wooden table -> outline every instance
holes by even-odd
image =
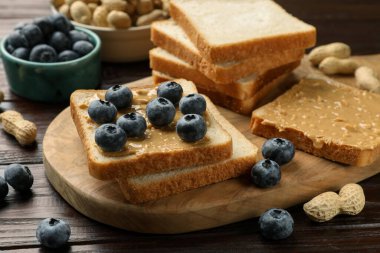
[[[295,231],[291,237],[282,241],[272,242],[262,239],[257,230],[257,218],[217,228],[192,233],[176,235],[158,235],[140,234],[121,230],[97,223],[83,216],[67,204],[54,190],[46,179],[42,162],[42,142],[45,131],[50,122],[67,104],[47,104],[31,102],[12,94],[9,90],[2,65],[0,63],[0,87],[5,93],[5,101],[0,104],[0,111],[14,109],[23,113],[27,119],[34,121],[38,127],[37,145],[29,148],[21,148],[12,137],[0,130],[0,176],[7,164],[14,163],[28,164],[34,174],[35,180],[31,196],[21,196],[11,190],[5,202],[0,203],[0,249],[12,252],[49,252],[39,246],[35,236],[35,229],[40,220],[47,217],[57,217],[65,219],[70,223],[72,231],[69,246],[61,252],[180,252],[309,252],[380,252],[380,174],[361,183],[366,194],[366,207],[360,215],[353,217],[342,216],[323,224],[315,224],[306,217],[301,205],[288,209],[295,219]],[[354,54],[380,53],[380,3],[376,0],[308,0],[278,0],[290,12],[302,19],[317,26],[319,43],[338,41],[344,41],[352,46]],[[29,21],[35,17],[49,14],[48,0],[0,0],[0,38],[10,32],[13,26],[22,21]],[[128,64],[103,64],[103,89],[113,84],[131,81],[150,75],[148,61]]]

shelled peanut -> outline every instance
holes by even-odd
[[[19,143],[23,146],[32,144],[35,141],[37,133],[37,129],[36,125],[32,122],[24,119],[22,115],[18,112],[9,110],[4,112],[0,114],[0,121],[3,127],[3,130],[10,134],[14,136]]]
[[[324,222],[330,220],[339,214],[356,215],[360,213],[363,209],[365,205],[365,196],[362,188],[360,185],[351,183],[346,185],[342,187],[338,194],[334,192],[326,192],[319,195],[314,198],[308,202],[304,204],[303,208],[308,217],[313,220],[319,222]]]
[[[168,10],[169,0],[55,0],[54,2],[55,6],[60,13],[79,23],[103,27],[111,27],[117,29],[126,29],[132,26],[141,26],[148,25],[155,21],[164,19],[169,17]]]

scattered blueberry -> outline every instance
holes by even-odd
[[[36,232],[36,236],[39,242],[44,246],[50,248],[59,248],[63,246],[67,243],[69,239],[71,234],[71,230],[69,224],[62,220],[53,218],[46,218],[40,222],[37,228]]]
[[[144,117],[140,114],[138,113],[132,112],[119,117],[119,118],[116,123],[119,126],[124,130],[127,135],[127,137],[140,137],[144,136],[145,131],[147,127],[146,121]]]
[[[24,60],[28,60],[29,58],[29,49],[22,47],[20,47],[16,49],[12,52],[12,55],[16,57]]]
[[[33,23],[39,27],[46,39],[54,30],[54,29],[53,25],[51,21],[48,17],[43,17],[35,19]]]
[[[58,61],[61,62],[65,61],[69,61],[77,59],[80,57],[77,53],[71,50],[65,50],[60,53],[59,53],[58,57]]]
[[[91,52],[94,48],[94,47],[90,42],[86,41],[78,41],[73,44],[73,50],[78,53],[78,54],[82,56],[86,55]]]
[[[32,48],[29,58],[29,60],[35,62],[42,62],[47,63],[56,62],[57,60],[57,54],[55,50],[55,49],[48,45],[44,44],[40,44]]]
[[[91,119],[95,121],[96,123],[100,124],[113,122],[114,121],[117,114],[117,108],[111,103],[107,101],[99,100],[95,100],[90,103],[88,110],[88,113]]]
[[[55,30],[63,32],[67,34],[72,30],[73,30],[73,27],[71,23],[64,15],[60,14],[54,14],[54,15],[49,17],[52,23]]]
[[[32,174],[28,167],[20,164],[11,164],[6,167],[4,175],[5,179],[8,183],[10,185],[17,191],[23,192],[29,190],[33,184],[34,179]]]
[[[28,47],[28,42],[25,36],[19,32],[17,31],[15,31],[10,34],[7,39],[7,44],[11,46],[15,49],[21,47],[29,48]]]
[[[193,93],[195,94],[190,94],[184,97],[182,97],[179,103],[179,107],[180,111],[184,114],[197,114],[201,115],[205,112],[206,108],[206,101],[203,96],[199,94]]]
[[[175,116],[176,112],[176,110],[174,106],[169,100],[165,98],[159,97],[160,98],[156,98],[149,102],[146,108],[146,114],[148,118],[149,121],[155,126],[160,127],[168,125],[172,122]]]
[[[70,40],[67,36],[67,35],[62,32],[58,31],[55,31],[51,36],[49,40],[49,45],[53,47],[58,53],[71,48],[71,44]]]
[[[168,82],[164,82],[159,85],[157,91],[157,96],[159,97],[163,97],[169,100],[175,105],[179,102],[182,96],[183,92],[181,85],[173,81],[166,81]]]
[[[280,181],[281,177],[281,173],[279,165],[275,162],[271,160],[267,159],[264,159],[255,164],[251,170],[251,178],[254,184],[260,187],[265,188],[274,186]]]
[[[293,143],[286,139],[280,138],[273,138],[268,140],[263,144],[262,149],[262,153],[263,157],[272,160],[276,162],[280,165],[286,164],[292,160],[295,154],[295,149]]]
[[[4,178],[0,176],[0,201],[5,199],[5,198],[7,195],[9,191],[8,185]]]
[[[72,29],[69,33],[69,37],[71,41],[73,44],[78,41],[89,41],[89,38],[87,34],[81,31],[73,30]]]
[[[188,142],[194,142],[200,140],[206,135],[207,129],[206,123],[204,119],[201,115],[195,114],[188,114],[180,118],[177,123],[176,128],[177,133],[182,140]]]
[[[27,24],[22,28],[20,32],[25,36],[27,40],[30,47],[32,47],[38,44],[43,43],[44,39],[44,36],[41,30],[37,25],[33,24]]]
[[[287,211],[282,209],[273,208],[268,210],[260,216],[259,221],[259,230],[262,235],[263,236],[268,239],[274,240],[278,240],[283,239],[288,237],[292,234],[294,227],[294,221],[291,215]]]
[[[114,85],[107,90],[105,97],[106,100],[111,102],[112,103],[118,108],[130,107],[132,103],[133,95],[131,91],[128,87],[119,85]]]
[[[109,124],[104,124],[97,128],[95,132],[95,141],[99,147],[103,150],[107,152],[114,152],[121,151],[123,148],[127,140],[127,136],[123,129],[117,125],[115,124],[111,124],[107,123]]]

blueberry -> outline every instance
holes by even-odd
[[[206,135],[207,129],[206,123],[204,119],[201,115],[195,114],[188,114],[180,118],[177,123],[176,128],[177,133],[182,140],[188,142],[194,142],[200,140]]]
[[[201,115],[205,112],[206,108],[206,102],[203,96],[202,95],[193,93],[195,94],[190,94],[182,98],[179,103],[179,107],[180,111],[184,114],[197,114]]]
[[[54,29],[53,25],[51,21],[48,17],[43,17],[35,19],[33,23],[39,27],[46,39],[54,30]]]
[[[9,44],[7,43],[5,47],[8,53],[12,54],[14,52],[15,48]]]
[[[4,175],[5,179],[8,183],[10,185],[17,191],[23,192],[29,190],[33,184],[34,179],[32,174],[28,167],[20,164],[11,164],[6,167]]]
[[[30,47],[32,47],[38,44],[43,43],[44,39],[44,36],[41,30],[37,25],[33,24],[28,24],[22,28],[21,31],[21,32],[26,38]]]
[[[263,188],[271,187],[275,185],[280,181],[281,177],[281,173],[279,165],[275,162],[271,160],[267,159],[265,159],[260,161],[253,166],[251,170],[251,179],[255,185],[256,185]]]
[[[294,221],[291,215],[287,211],[282,209],[273,208],[268,210],[260,216],[259,221],[259,230],[262,235],[263,236],[268,239],[274,240],[278,240],[283,239],[288,237],[292,234],[294,226]]]
[[[119,85],[114,85],[107,90],[105,97],[106,100],[111,102],[118,108],[130,107],[132,103],[133,95],[131,91],[128,87]]]
[[[90,104],[88,108],[88,113],[91,119],[95,121],[96,123],[100,124],[113,122],[114,121],[117,114],[117,108],[111,103],[107,101],[99,100],[95,100],[90,103]]]
[[[123,129],[117,125],[108,123],[109,124],[104,124],[97,128],[95,132],[95,141],[99,147],[103,150],[107,152],[114,152],[121,151],[127,141],[127,136]]]
[[[55,50],[55,49],[48,45],[44,44],[40,44],[40,45],[35,46],[31,51],[29,58],[30,61],[39,62],[49,63],[58,61],[57,60],[57,54]]]
[[[26,25],[27,25],[27,23],[21,22],[17,24],[16,25],[13,30],[16,31],[21,31],[22,28]]]
[[[60,53],[59,53],[58,57],[58,61],[61,62],[74,60],[79,58],[80,56],[75,52],[71,50],[65,50]]]
[[[25,36],[19,32],[15,31],[10,34],[7,39],[7,44],[11,46],[15,49],[19,48],[20,47],[28,48],[28,42]]]
[[[69,37],[71,40],[71,41],[73,44],[78,41],[89,41],[89,38],[87,34],[81,31],[75,30],[73,30],[69,32]]]
[[[129,137],[140,137],[144,136],[145,131],[147,127],[146,120],[141,114],[133,112],[124,115],[120,117],[119,118],[116,123],[119,126],[124,130],[128,138]]]
[[[0,201],[5,199],[5,198],[7,195],[9,191],[8,185],[4,178],[0,176]]]
[[[81,40],[82,41],[78,41],[73,44],[73,50],[78,53],[78,54],[82,56],[86,55],[92,51],[94,47],[90,42]]]
[[[21,47],[13,51],[12,55],[16,57],[24,60],[28,60],[29,58],[29,49]]]
[[[69,224],[62,220],[53,218],[46,218],[40,222],[37,228],[36,232],[36,236],[39,242],[44,246],[50,248],[59,248],[63,246],[67,243],[69,239],[71,234],[71,230]]]
[[[263,144],[262,149],[262,154],[264,158],[270,159],[276,162],[280,165],[286,164],[292,160],[295,154],[295,149],[293,143],[286,139],[280,138],[274,138],[268,140]]]
[[[159,127],[165,126],[170,124],[173,120],[175,116],[176,112],[176,110],[174,106],[169,100],[165,98],[159,97],[149,102],[146,108],[146,112],[148,119],[152,125]]]
[[[64,15],[60,14],[55,14],[49,17],[53,25],[54,29],[54,30],[63,32],[67,34],[73,29],[73,27],[70,21]]]
[[[59,31],[55,31],[51,36],[49,40],[49,45],[53,47],[58,53],[71,48],[71,42],[69,38],[64,33]]]
[[[169,100],[175,105],[179,102],[182,96],[183,92],[181,85],[173,81],[169,81],[160,84],[157,90],[157,96],[159,97],[163,97]]]

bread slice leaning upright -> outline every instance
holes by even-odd
[[[175,130],[176,121],[182,116],[178,109],[175,119],[168,127],[162,128],[154,128],[147,119],[148,127],[144,138],[128,138],[127,142],[123,150],[119,152],[104,152],[97,146],[94,136],[96,128],[99,127],[88,115],[88,109],[89,103],[93,100],[100,99],[104,100],[106,90],[77,90],[71,95],[70,104],[72,117],[87,155],[89,171],[91,175],[98,179],[105,180],[119,177],[127,177],[165,171],[188,166],[207,164],[216,162],[227,159],[232,155],[232,140],[230,135],[221,125],[215,116],[219,113],[210,100],[206,97],[207,107],[204,117],[207,123],[207,132],[205,137],[200,141],[193,143],[188,143],[181,140]],[[118,117],[129,112],[135,111],[146,117],[145,110],[147,103],[151,100],[156,97],[156,88],[149,82],[146,87],[132,88],[133,96],[132,107],[127,109],[119,110]],[[197,93],[197,89],[193,83],[180,78],[177,82],[182,86],[184,92],[183,96],[193,93]]]
[[[141,203],[154,200],[189,190],[237,177],[248,173],[257,160],[258,148],[252,143],[228,121],[218,113],[214,115],[216,119],[226,130],[231,136],[233,140],[233,154],[229,159],[208,165],[188,167],[169,171],[133,177],[120,177],[117,179],[125,197],[129,201],[133,203]]]
[[[173,18],[183,29],[204,57],[213,63],[246,59],[260,54],[264,55],[279,51],[299,48],[303,49],[314,46],[316,39],[316,28],[307,24],[292,16],[272,0],[170,0],[170,13]]]

